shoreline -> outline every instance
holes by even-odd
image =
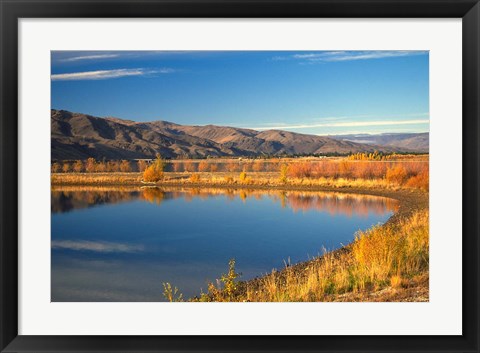
[[[394,212],[390,218],[380,225],[380,229],[397,225],[398,224],[416,212],[429,209],[429,193],[420,191],[418,192],[406,192],[402,191],[388,192],[384,190],[362,190],[356,189],[351,192],[357,194],[365,194],[392,198],[398,201],[398,210]],[[279,270],[273,270],[269,273],[262,274],[249,280],[239,281],[240,288],[240,292],[246,291],[247,287],[258,287],[264,279],[274,273],[280,278],[285,278],[290,271],[301,275],[310,267],[314,264],[324,261],[327,256],[336,258],[351,251],[354,240],[348,243],[339,248],[325,253],[308,260],[289,265]],[[401,290],[395,290],[392,296],[402,298],[399,300],[386,300],[389,301],[429,301],[429,288],[428,271],[426,277],[421,279],[419,283]],[[362,293],[349,292],[335,296],[333,301],[358,301],[354,300],[360,296],[362,302],[378,301],[374,298],[384,294],[385,288],[378,291],[366,291]],[[365,300],[364,295],[366,295],[368,300]]]
[[[413,192],[405,192],[405,190],[389,191],[379,189],[377,190],[344,189],[342,192],[349,192],[357,194],[366,194],[376,196],[388,197],[397,200],[399,208],[387,221],[380,225],[379,229],[384,229],[398,224],[412,215],[416,212],[429,209],[429,193],[421,191]],[[426,275],[420,279],[419,283],[388,293],[388,287],[380,290],[368,290],[360,293],[352,292],[347,292],[343,294],[332,295],[333,302],[340,301],[353,302],[357,301],[368,302],[375,302],[378,297],[387,296],[388,301],[405,301],[422,302],[429,301],[429,272],[427,271]],[[239,292],[243,294],[249,286],[251,290],[261,285],[263,280],[274,273],[281,281],[286,282],[286,277],[292,273],[302,276],[313,264],[325,261],[327,256],[335,258],[350,252],[355,240],[353,240],[349,243],[341,247],[310,259],[289,265],[279,270],[273,269],[268,273],[262,274],[252,279],[238,282],[239,286]],[[339,191],[341,190],[335,189],[327,191]],[[190,300],[199,299],[195,297]],[[328,190],[315,190],[318,191],[326,191]]]
[[[250,190],[300,191],[317,192],[333,192],[368,195],[390,198],[399,201],[399,209],[384,224],[390,223],[394,220],[398,218],[407,216],[415,211],[428,208],[429,192],[418,189],[410,188],[404,188],[392,186],[390,188],[380,187],[361,187],[351,186],[315,185],[293,185],[289,184],[279,185],[227,183],[209,182],[170,182],[146,183],[139,181],[128,180],[124,182],[119,181],[104,183],[97,183],[93,182],[87,183],[52,181],[50,186],[55,188],[68,187],[99,187],[106,188],[110,187],[143,188],[159,188],[166,187],[189,188],[208,188]]]
[[[96,187],[113,188],[117,187],[132,188],[163,188],[173,187],[193,189],[206,188],[253,190],[297,191],[318,192],[335,192],[349,194],[358,194],[385,197],[396,200],[398,204],[398,208],[390,218],[379,227],[382,229],[399,224],[402,220],[406,219],[418,211],[429,210],[429,192],[417,189],[395,188],[390,189],[380,187],[376,188],[368,187],[364,188],[343,186],[342,187],[311,185],[270,185],[203,182],[192,182],[186,183],[174,182],[144,183],[137,181],[108,183],[103,184],[95,183],[68,183],[52,182],[51,186],[60,189],[64,187]],[[261,274],[252,279],[238,282],[239,293],[244,293],[248,288],[255,288],[262,285],[265,278],[275,272],[280,281],[292,272],[301,276],[312,265],[323,261],[327,255],[335,257],[350,252],[354,240],[344,246],[311,259],[293,264],[279,270],[272,269],[269,273]],[[428,301],[429,296],[428,283],[428,270],[425,277],[420,283],[404,288],[394,290],[393,298],[388,299],[395,301]],[[367,291],[361,294],[361,300],[365,302],[365,294],[369,301],[374,301],[377,296],[384,297],[386,288],[379,291]],[[348,292],[341,295],[335,295],[332,301],[354,301],[360,293]],[[199,297],[193,297],[188,300],[199,300]]]

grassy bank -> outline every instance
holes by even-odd
[[[424,209],[412,213],[408,216],[382,226],[376,226],[364,232],[357,233],[355,240],[348,246],[303,263],[292,266],[288,265],[281,271],[274,270],[265,276],[246,282],[236,282],[237,275],[232,267],[229,272],[222,276],[221,287],[209,284],[209,292],[194,301],[275,302],[322,301],[428,301],[429,255],[429,221],[428,210]]]
[[[273,187],[346,188],[376,189],[381,188],[395,190],[402,188],[428,190],[428,181],[422,180],[410,179],[405,182],[398,180],[391,180],[384,177],[378,178],[318,177],[314,178],[304,177],[282,177],[279,172],[253,172],[245,173],[221,172],[185,173],[165,172],[162,180],[155,183],[144,183],[142,173],[128,173],[51,173],[51,185],[83,185],[87,186],[104,185],[119,186],[123,185],[140,186],[150,185],[159,186],[195,186],[199,187],[218,186],[251,187],[261,186]]]
[[[141,185],[142,176],[141,173],[136,173],[130,172],[126,173],[116,172],[111,172],[107,173],[97,173],[93,174],[87,173],[51,173],[51,185],[74,185],[97,186],[104,186]]]
[[[377,188],[417,188],[428,190],[429,170],[428,155],[418,156],[405,156],[373,154],[356,154],[348,157],[328,158],[315,158],[311,157],[299,158],[248,159],[172,160],[167,161],[158,156],[155,160],[148,163],[140,159],[136,168],[132,168],[132,163],[128,161],[97,161],[92,158],[85,161],[55,162],[52,166],[52,185],[139,185],[143,184],[156,185],[184,185],[209,186],[213,185],[258,186],[270,186],[274,187],[285,186]]]

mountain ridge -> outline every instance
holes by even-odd
[[[111,117],[102,118],[80,113],[51,109],[51,160],[82,159],[92,157],[98,159],[127,159],[152,158],[158,153],[167,158],[203,158],[208,157],[273,156],[308,154],[323,154],[336,153],[341,154],[378,151],[385,152],[409,152],[411,149],[392,146],[382,146],[375,144],[367,144],[330,137],[295,133],[281,130],[267,130],[263,131],[225,126],[209,125],[182,125],[166,121],[139,122]]]

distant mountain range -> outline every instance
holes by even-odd
[[[84,159],[91,157],[98,159],[127,159],[152,158],[158,153],[167,158],[185,157],[196,158],[211,156],[244,156],[318,154],[370,152],[376,150],[384,152],[397,152],[428,151],[428,134],[402,134],[409,136],[391,135],[368,135],[322,136],[302,134],[279,130],[256,131],[256,130],[213,125],[199,126],[181,125],[164,121],[138,122],[110,117],[103,118],[61,110],[51,110],[51,156],[53,160]],[[419,141],[426,141],[422,145]],[[417,145],[422,147],[417,149]]]
[[[347,141],[365,144],[370,144],[401,149],[407,151],[427,153],[429,152],[429,133],[384,133],[386,134],[372,135],[368,134],[346,135],[341,135],[331,136],[332,138],[343,141]]]

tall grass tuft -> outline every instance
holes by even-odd
[[[163,294],[165,298],[166,299],[170,302],[179,302],[183,301],[183,295],[178,291],[180,290],[176,287],[172,287],[170,283],[166,282],[168,283],[162,283],[164,289]]]

